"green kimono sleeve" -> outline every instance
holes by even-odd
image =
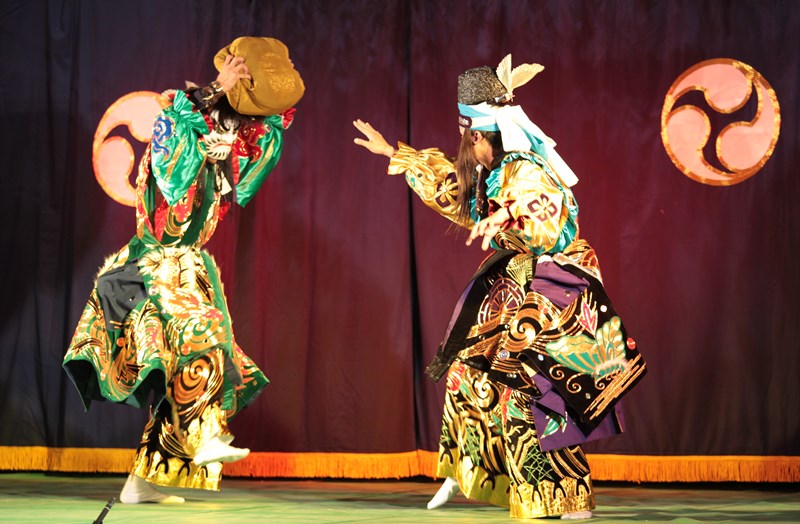
[[[278,161],[282,152],[283,144],[283,120],[281,115],[273,115],[267,117],[256,125],[240,131],[239,135],[243,142],[239,145],[243,151],[238,155],[239,179],[236,185],[237,203],[243,207],[250,201],[262,185]]]
[[[172,105],[164,109],[155,120],[151,145],[151,171],[159,189],[170,206],[174,205],[183,197],[204,164],[206,155],[204,147],[199,138],[209,132],[208,125],[200,112],[195,110],[193,105],[183,91],[177,91]]]

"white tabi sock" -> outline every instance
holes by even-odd
[[[228,442],[232,441],[232,437],[228,436],[217,436],[212,438],[198,450],[193,459],[194,465],[201,466],[214,462],[232,462],[240,460],[246,457],[250,451],[248,448],[238,448],[228,445]]]
[[[442,506],[454,497],[459,491],[459,487],[456,480],[448,477],[445,480],[442,485],[432,499],[428,502],[427,507],[429,510],[438,508]]]
[[[128,477],[125,484],[122,489],[119,499],[122,503],[130,504],[141,503],[161,503],[174,504],[186,502],[182,497],[164,494],[156,490],[150,483],[139,477],[131,474]]]

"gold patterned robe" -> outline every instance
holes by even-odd
[[[578,235],[577,202],[545,159],[531,152],[510,152],[485,179],[489,213],[505,207],[510,218],[493,242],[496,253],[482,265],[463,293],[434,363],[449,363],[437,475],[456,479],[465,496],[509,508],[512,518],[550,517],[595,508],[588,464],[579,443],[622,431],[615,410],[616,401],[641,378],[645,366],[603,289],[595,251]],[[456,205],[458,189],[452,162],[438,149],[415,150],[401,143],[389,166],[389,174],[404,174],[409,187],[430,207],[448,219],[468,228],[481,219],[476,208],[477,195],[471,195],[471,220],[459,222]]]
[[[173,101],[156,119],[152,140],[141,162],[137,182],[137,230],[131,241],[106,261],[99,274],[64,359],[64,368],[76,386],[87,410],[93,399],[143,406],[154,392],[156,398],[131,472],[158,485],[218,490],[221,468],[220,462],[198,467],[191,461],[198,449],[214,436],[231,441],[227,421],[256,398],[269,381],[236,343],[218,267],[202,246],[210,239],[220,218],[234,202],[244,206],[258,190],[280,157],[284,132],[292,117],[279,115],[251,119],[239,128],[227,169],[207,159],[203,137],[210,131],[209,121],[186,94],[178,90]]]

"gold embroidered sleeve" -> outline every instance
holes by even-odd
[[[516,161],[505,164],[502,174],[501,189],[497,196],[491,199],[494,205],[507,208],[514,221],[510,228],[519,231],[525,240],[531,247],[542,248],[546,251],[554,246],[568,217],[568,210],[564,203],[564,194],[539,165],[526,161]]]
[[[456,178],[454,165],[442,151],[434,148],[418,150],[398,141],[398,147],[389,164],[388,173],[392,175],[404,174],[409,187],[415,192],[426,205],[450,220],[466,227],[471,227],[471,223],[462,223],[458,221],[457,204],[458,187]]]

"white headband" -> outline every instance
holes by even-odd
[[[485,103],[467,106],[459,104],[461,114],[469,118],[471,122],[470,129],[481,131],[500,131],[504,151],[529,151],[542,148],[536,147],[540,144],[544,145],[546,159],[562,182],[570,188],[578,182],[577,176],[555,150],[556,143],[531,121],[520,106],[514,105],[495,106]]]

